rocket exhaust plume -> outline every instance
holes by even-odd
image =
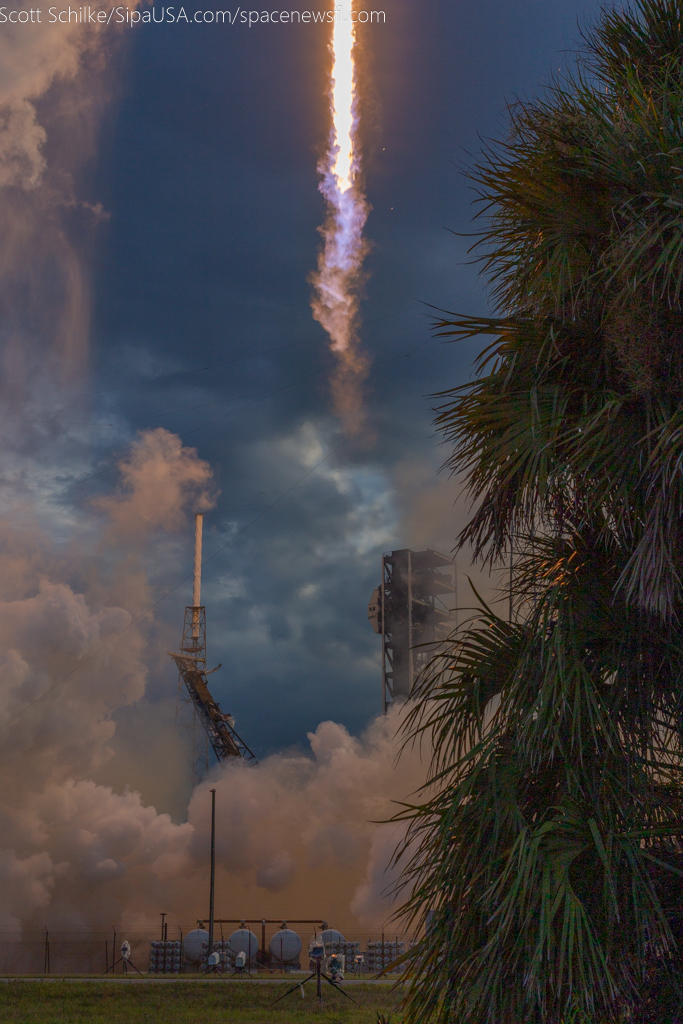
[[[327,151],[318,168],[322,178],[319,187],[328,204],[328,220],[321,230],[325,243],[318,260],[318,270],[311,276],[315,291],[312,301],[313,314],[330,336],[330,346],[339,362],[331,381],[334,410],[343,420],[348,431],[356,432],[362,424],[362,383],[368,372],[368,358],[360,351],[357,333],[358,301],[357,292],[366,245],[362,234],[369,208],[360,185],[360,155],[358,143],[358,112],[355,59],[356,40],[354,24],[340,6],[335,9],[334,30],[330,46],[333,60],[329,92],[332,123]]]

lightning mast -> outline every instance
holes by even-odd
[[[193,746],[193,776],[196,785],[209,771],[209,747],[212,748],[219,762],[229,757],[241,757],[255,763],[255,756],[235,732],[233,716],[223,713],[219,705],[213,698],[207,685],[207,676],[218,669],[220,665],[208,672],[206,666],[206,620],[205,607],[201,605],[201,579],[203,514],[195,514],[194,572],[193,577],[193,605],[185,607],[183,631],[179,654],[168,652],[179,671],[177,717],[191,734]]]

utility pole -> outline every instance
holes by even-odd
[[[211,822],[211,856],[210,879],[210,897],[209,930],[208,952],[209,956],[213,953],[214,931],[214,902],[215,880],[215,796],[216,790],[212,788],[211,793],[212,799]]]

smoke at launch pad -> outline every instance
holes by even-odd
[[[158,428],[141,433],[120,460],[117,484],[84,510],[63,509],[51,519],[27,511],[19,521],[0,519],[0,722],[4,727],[0,806],[0,932],[41,928],[94,929],[106,922],[133,929],[155,928],[161,906],[189,925],[206,901],[207,783],[195,789],[182,823],[146,804],[140,793],[96,781],[116,750],[116,713],[145,701],[150,666],[178,643],[149,609],[159,595],[149,571],[149,552],[172,562],[189,514],[213,501],[211,467],[173,434]],[[234,763],[214,769],[210,784],[217,789],[219,878],[229,914],[258,915],[267,899],[271,914],[325,915],[344,927],[380,928],[390,910],[391,873],[385,870],[397,838],[394,826],[373,824],[392,815],[393,800],[405,799],[422,781],[423,769],[415,755],[395,763],[397,712],[374,721],[359,739],[335,722],[323,722],[310,734],[308,751],[268,756],[256,770]],[[15,189],[16,202],[6,209],[6,253],[0,273],[0,292],[10,294],[18,275],[31,273],[32,329],[52,342],[31,354],[14,298],[8,305],[10,325],[3,342],[9,390],[21,390],[28,375],[27,407],[86,368],[90,302],[88,276],[59,219],[76,209],[96,221],[107,218],[102,207],[79,202],[69,173],[53,174],[35,102],[52,88],[66,91],[61,116],[73,129],[72,168],[93,149],[103,88],[92,85],[105,57],[104,37],[81,26],[45,24],[0,40],[8,58],[0,88],[0,187]],[[327,332],[338,363],[332,382],[333,405],[350,433],[362,424],[362,384],[369,366],[358,340],[358,292],[366,246],[362,235],[369,208],[363,193],[359,137],[355,28],[351,22],[335,19],[330,44],[330,133],[319,184],[330,208],[314,284],[313,312]],[[6,464],[20,465],[30,436],[38,446],[51,431],[59,435],[59,413],[41,425],[13,414],[5,435]],[[185,754],[170,729],[165,740],[180,758]],[[160,770],[150,749],[146,771]]]

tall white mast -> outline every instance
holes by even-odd
[[[193,592],[192,625],[192,637],[196,640],[199,636],[199,614],[201,603],[201,582],[202,548],[203,516],[202,512],[195,515],[195,536],[194,559]]]

